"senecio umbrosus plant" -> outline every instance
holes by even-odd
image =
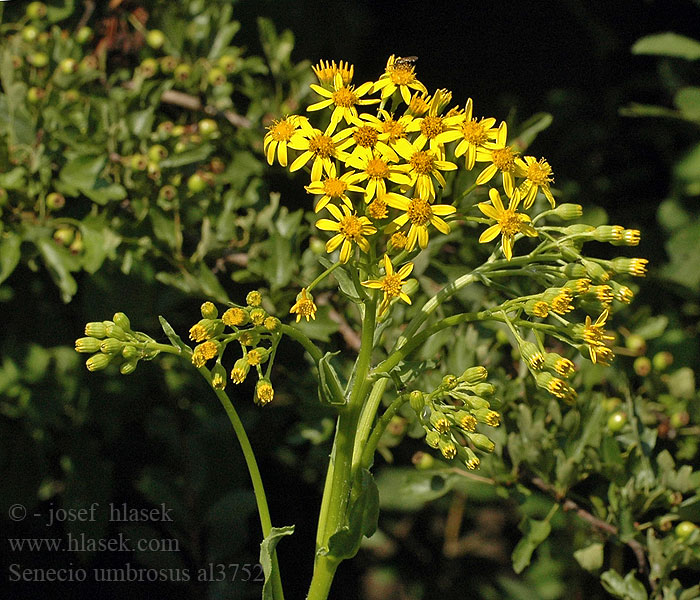
[[[229,379],[236,386],[253,374],[258,377],[253,401],[262,408],[273,402],[273,365],[280,340],[285,335],[300,344],[317,368],[319,399],[337,410],[337,423],[320,509],[309,600],[327,599],[338,564],[357,553],[362,537],[374,533],[378,516],[378,493],[370,471],[380,438],[399,409],[408,402],[424,431],[426,445],[469,470],[479,469],[480,455],[495,450],[488,431],[500,425],[494,388],[483,365],[465,365],[462,373],[446,375],[435,389],[418,389],[415,370],[401,369],[432,335],[463,323],[494,322],[507,325],[537,386],[568,404],[576,403],[576,391],[567,381],[576,369],[573,360],[546,348],[569,346],[586,360],[607,365],[614,358],[606,325],[615,307],[631,302],[633,291],[616,280],[622,275],[644,276],[647,260],[622,257],[606,260],[583,255],[584,244],[593,240],[619,246],[637,246],[640,231],[611,226],[561,223],[582,217],[581,205],[555,203],[552,169],[545,159],[521,155],[509,141],[506,122],[475,117],[471,98],[463,107],[451,106],[452,93],[442,88],[431,95],[415,74],[415,59],[391,56],[379,80],[353,85],[353,65],[323,61],[313,68],[319,82],[310,86],[321,98],[308,107],[309,116],[289,115],[269,125],[263,144],[268,163],[276,161],[293,172],[305,169],[311,177],[305,190],[315,197],[316,228],[329,234],[325,248],[331,259],[320,258],[323,271],[300,292],[289,312],[299,320],[315,319],[317,310],[312,291],[323,280],[333,275],[342,293],[355,305],[361,319],[361,343],[350,378],[345,385],[331,363],[333,353],[322,350],[293,323],[287,324],[264,309],[262,293],[251,290],[244,304],[226,307],[222,314],[211,301],[201,305],[201,319],[188,331],[195,348],[185,345],[164,319],[160,320],[172,345],[159,343],[144,333],[133,331],[127,316],[118,312],[111,321],[88,323],[75,349],[88,354],[87,366],[92,372],[118,362],[122,374],[132,373],[140,360],[151,360],[162,352],[180,355],[200,371],[226,410],[242,448],[255,491],[263,534],[261,557],[266,579],[262,597],[278,599],[284,597],[274,546],[293,529],[272,527],[261,478],[248,437],[226,390]],[[480,226],[479,241],[494,249],[482,264],[463,265],[463,272],[422,304],[406,310],[419,285],[411,276],[417,256],[428,247],[430,239],[457,230],[470,237]],[[484,310],[445,315],[441,307],[464,287],[484,284],[499,294]],[[461,168],[478,174],[471,185],[448,196],[446,175]],[[525,279],[534,293],[523,295],[514,283]],[[482,194],[482,202],[466,201],[470,193]]]

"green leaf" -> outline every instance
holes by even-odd
[[[528,148],[532,143],[540,132],[545,130],[551,125],[553,118],[551,114],[547,113],[537,113],[520,125],[518,134],[514,141],[515,145],[522,151]]]
[[[341,292],[345,294],[353,303],[361,303],[361,298],[352,279],[343,266],[335,269],[332,274],[338,282]],[[326,269],[331,267],[334,263],[324,257],[319,257],[319,261]]]
[[[62,300],[67,304],[77,291],[77,284],[70,272],[79,270],[79,260],[63,247],[55,243],[53,239],[41,237],[36,240],[35,243],[54,282],[61,291]]]
[[[662,117],[679,118],[680,114],[676,111],[666,107],[636,103],[630,103],[630,104],[619,109],[619,113],[621,116],[632,117]]]
[[[159,321],[163,330],[165,334],[168,338],[172,346],[179,350],[183,351],[187,353],[191,353],[191,349],[183,342],[179,336],[172,327],[163,316],[159,316]]]
[[[80,191],[91,200],[96,203],[104,206],[111,201],[117,201],[122,200],[127,197],[127,191],[122,185],[114,183],[109,183],[105,180],[100,178],[95,181],[93,189],[81,187]]]
[[[696,182],[700,180],[700,144],[697,144],[675,165],[674,170],[676,176],[681,179],[687,182]]]
[[[80,156],[71,160],[64,165],[59,174],[60,179],[73,186],[80,188],[92,189],[95,185],[98,176],[104,167],[106,162],[106,158],[103,154],[98,156]]]
[[[265,579],[262,592],[262,596],[263,600],[273,600],[273,590],[270,582],[274,566],[272,558],[276,547],[282,537],[294,534],[294,525],[279,528],[273,527],[268,535],[263,541],[260,546],[260,563],[262,566]]]
[[[208,58],[209,60],[219,58],[223,51],[228,45],[242,25],[238,21],[233,21],[221,27],[218,31],[209,51]]]
[[[319,373],[319,380],[318,393],[319,399],[322,404],[328,404],[334,406],[343,406],[347,404],[347,400],[344,396],[343,391],[343,387],[335,370],[330,363],[332,357],[340,354],[340,351],[333,353],[327,352],[320,360],[318,365]]]
[[[115,258],[115,251],[121,242],[122,238],[115,232],[105,225],[104,219],[90,216],[84,219],[81,223],[80,229],[82,234],[84,245],[84,250],[82,258],[83,268],[89,273],[95,273],[102,265],[104,261],[108,256],[113,259]]]
[[[642,325],[634,330],[634,333],[642,337],[646,340],[654,339],[661,336],[667,328],[669,320],[667,316],[663,315],[656,316],[647,318]]]
[[[671,262],[662,268],[662,273],[666,278],[678,283],[692,290],[700,290],[700,270],[696,267],[700,259],[700,223],[693,223],[676,231],[667,242],[665,246]]]
[[[15,168],[5,173],[0,173],[0,188],[3,188],[7,190],[13,190],[25,188],[25,175],[26,171],[24,167],[15,167]]]
[[[414,468],[406,467],[395,467],[381,470],[378,474],[376,480],[380,496],[381,507],[390,510],[396,510],[408,512],[420,510],[427,503],[443,496],[452,490],[453,478],[449,477],[443,470],[433,469],[419,471]]]
[[[695,378],[694,371],[688,367],[682,367],[672,374],[667,376],[666,383],[671,394],[678,398],[687,399],[689,400],[695,397]]]
[[[361,473],[360,488],[358,495],[350,507],[349,512],[348,523],[330,537],[328,551],[329,555],[341,560],[354,557],[359,549],[363,536],[370,537],[376,530],[379,512],[379,494],[377,486],[371,473],[366,469],[362,469]]]
[[[636,41],[631,50],[632,54],[640,54],[675,57],[682,58],[689,60],[695,60],[700,59],[700,42],[688,37],[671,32],[667,32],[646,36]]]
[[[18,235],[10,232],[0,241],[0,284],[8,278],[16,267],[19,262],[21,255],[20,248],[22,239]]]
[[[521,573],[530,563],[532,555],[535,550],[549,535],[551,531],[551,526],[548,520],[541,521],[533,519],[527,519],[519,526],[525,535],[518,543],[512,553],[513,568],[516,573]]]
[[[602,567],[604,558],[604,544],[600,543],[593,543],[587,547],[574,552],[574,557],[582,568],[590,572],[598,570]]]
[[[183,152],[179,154],[174,154],[169,156],[160,162],[160,167],[164,169],[167,168],[179,167],[190,164],[203,161],[207,159],[214,149],[213,145],[206,143],[194,149]]]
[[[684,87],[677,92],[674,98],[674,102],[686,120],[696,121],[700,121],[700,87]]]
[[[134,135],[139,138],[143,138],[151,132],[154,119],[154,115],[155,107],[151,106],[151,107],[138,111],[131,112],[127,118],[127,123],[129,128]]]
[[[272,238],[266,246],[270,253],[269,257],[264,264],[264,272],[269,283],[272,291],[279,290],[288,284],[293,274],[295,267],[295,262],[289,259],[292,254],[292,245],[290,240],[278,234],[274,234]]]

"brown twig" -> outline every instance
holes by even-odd
[[[95,9],[95,4],[94,0],[84,0],[85,9],[77,25],[76,24],[75,32],[79,31],[85,26],[86,26]]]
[[[195,96],[175,90],[165,90],[161,96],[161,101],[170,104],[176,105],[194,111],[201,111],[213,116],[219,114],[223,115],[232,125],[242,128],[249,128],[253,125],[250,120],[238,114],[231,110],[227,110],[222,112],[211,106],[207,106],[203,105],[200,99]]]
[[[550,485],[540,478],[535,477],[529,480],[533,485],[553,498],[560,503],[564,511],[573,511],[578,517],[587,522],[597,529],[609,535],[616,536],[620,535],[617,527],[598,518],[583,508],[574,501],[561,495]],[[634,554],[638,565],[638,572],[648,575],[648,569],[643,546],[636,540],[632,539],[625,542],[630,548]],[[654,582],[650,580],[650,584],[655,587]]]

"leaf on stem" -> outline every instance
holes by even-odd
[[[273,589],[271,581],[274,565],[272,558],[276,547],[282,537],[294,534],[295,525],[277,528],[273,527],[268,535],[262,542],[260,546],[260,562],[263,570],[265,581],[263,585],[262,596],[263,600],[273,600]]]

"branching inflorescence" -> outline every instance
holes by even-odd
[[[268,164],[278,163],[293,172],[307,169],[310,179],[304,189],[315,197],[316,228],[327,233],[325,270],[299,292],[289,312],[299,320],[316,319],[317,307],[311,292],[323,279],[343,273],[344,294],[358,305],[362,323],[361,345],[350,380],[343,385],[326,355],[294,325],[286,325],[264,309],[260,292],[249,293],[245,305],[229,306],[221,316],[210,301],[201,306],[202,318],[188,332],[196,346],[191,350],[166,328],[173,346],[159,345],[143,334],[133,332],[119,313],[112,322],[90,324],[75,349],[95,354],[88,359],[89,370],[103,368],[114,359],[122,361],[121,372],[130,373],[139,359],[150,359],[161,350],[183,354],[204,374],[221,399],[228,381],[239,385],[254,371],[258,377],[254,399],[261,407],[273,401],[272,367],[280,337],[286,334],[302,345],[319,369],[319,397],[337,409],[339,420],[320,513],[315,569],[309,599],[326,597],[337,564],[356,553],[360,538],[373,532],[372,525],[357,525],[358,514],[369,520],[371,467],[378,441],[395,412],[408,401],[424,430],[426,443],[448,460],[457,459],[469,469],[479,468],[478,454],[495,450],[487,428],[499,426],[501,415],[490,407],[495,390],[483,365],[465,365],[462,375],[446,375],[433,390],[419,390],[415,377],[400,377],[401,365],[435,333],[465,323],[490,320],[507,325],[537,386],[564,402],[575,403],[577,393],[569,382],[576,366],[572,360],[547,348],[547,340],[574,347],[583,359],[606,365],[613,359],[612,336],[605,328],[615,309],[630,302],[634,292],[617,278],[645,275],[646,259],[620,257],[609,260],[584,255],[586,242],[605,242],[617,246],[637,246],[640,232],[615,225],[592,226],[580,222],[583,208],[576,204],[557,204],[552,169],[546,159],[521,154],[521,145],[508,138],[508,126],[491,117],[475,117],[471,98],[461,107],[452,105],[452,93],[442,88],[431,94],[416,76],[414,60],[391,56],[380,79],[355,85],[353,65],[323,61],[313,68],[319,82],[311,86],[320,98],[308,107],[311,116],[289,115],[270,124],[263,145]],[[501,242],[480,265],[471,265],[421,305],[398,312],[397,301],[411,306],[417,285],[414,259],[423,249],[459,228],[464,236],[488,245],[499,237]],[[437,317],[437,310],[461,289],[480,282],[496,292],[481,310]],[[396,335],[393,344],[381,349],[382,360],[373,361],[378,345],[377,327],[392,317]],[[390,382],[396,387],[394,399],[378,419],[382,399]],[[453,174],[462,168],[473,185],[457,191]],[[465,201],[472,191],[483,201]],[[512,283],[527,281],[527,293]],[[230,417],[233,409],[222,400]]]

